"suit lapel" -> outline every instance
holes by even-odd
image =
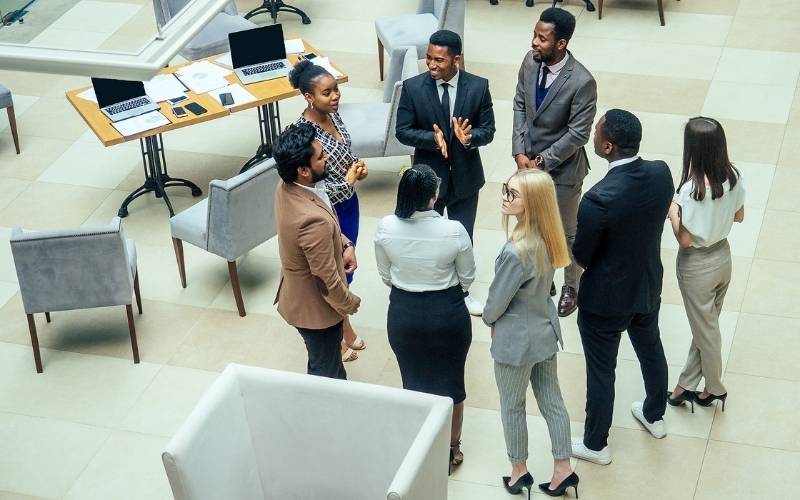
[[[573,68],[574,59],[570,53],[570,57],[566,64],[562,69],[558,76],[548,90],[544,100],[536,111],[534,118],[536,117],[544,111],[564,85],[571,75],[571,72]],[[538,86],[538,79],[541,63],[536,66],[537,73],[534,82],[534,87]]]
[[[468,94],[467,80],[463,71],[460,71],[459,82],[456,94],[456,99],[454,104],[453,113],[453,117],[457,118],[462,116],[462,110],[466,99]]]

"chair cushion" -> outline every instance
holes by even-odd
[[[13,106],[13,102],[12,97],[10,90],[0,84],[0,110],[8,107]]]
[[[173,238],[177,238],[203,249],[207,250],[207,227],[208,197],[184,211],[177,214],[170,219],[171,233]]]
[[[195,60],[229,51],[228,33],[248,30],[257,27],[255,24],[237,15],[235,16],[221,12],[193,38],[184,48],[180,53],[184,57],[189,60]]]
[[[390,55],[396,47],[405,46],[413,46],[417,48],[418,58],[422,60],[425,56],[430,37],[438,28],[439,22],[433,14],[408,14],[375,19],[375,26],[377,35]]]
[[[364,103],[345,103],[340,105],[339,112],[340,116],[346,125],[352,139],[352,151],[359,157],[369,158],[383,156],[387,131],[389,127],[388,118],[391,108],[391,103],[375,102],[366,102]]]

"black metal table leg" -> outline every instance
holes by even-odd
[[[280,133],[281,129],[280,115],[278,102],[258,106],[259,127],[261,143],[257,149],[256,154],[249,160],[244,165],[239,173],[245,172],[253,165],[271,157],[274,141]]]
[[[300,16],[303,24],[310,24],[311,22],[310,18],[301,10],[295,7],[286,4],[281,0],[263,0],[262,5],[246,14],[243,18],[248,19],[256,15],[265,13],[269,13],[272,19],[274,25],[277,21],[278,12],[287,12],[296,14]]]
[[[170,217],[174,216],[174,211],[164,188],[178,186],[189,187],[193,196],[200,196],[203,192],[196,184],[184,179],[170,177],[167,172],[166,160],[163,145],[163,140],[161,134],[140,139],[140,145],[142,154],[145,179],[144,184],[132,192],[123,202],[118,212],[118,216],[124,219],[128,214],[128,205],[138,197],[151,192],[158,198],[162,197],[170,213]]]

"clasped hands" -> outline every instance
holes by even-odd
[[[453,133],[462,145],[466,146],[470,144],[473,136],[469,133],[472,127],[468,122],[468,119],[465,119],[453,117],[452,119]],[[434,134],[434,140],[442,155],[446,158],[448,157],[447,144],[443,131],[439,128],[437,124],[433,124]]]
[[[356,182],[365,179],[368,175],[368,170],[363,160],[361,160],[358,162],[353,161],[348,168],[347,172],[345,176],[345,180],[350,186],[354,186]]]
[[[532,159],[525,154],[520,153],[515,155],[515,161],[519,170],[530,169],[537,169],[542,170],[542,166],[544,161],[541,155],[538,155]]]

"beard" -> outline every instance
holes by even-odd
[[[533,56],[534,61],[539,64],[544,63],[546,64],[553,61],[555,58],[556,54],[555,50],[552,51],[548,53],[542,52],[541,51],[542,56],[538,58],[535,56]]]
[[[316,183],[326,179],[328,177],[329,173],[329,172],[326,165],[325,171],[319,174],[312,169],[312,183],[316,184]]]

